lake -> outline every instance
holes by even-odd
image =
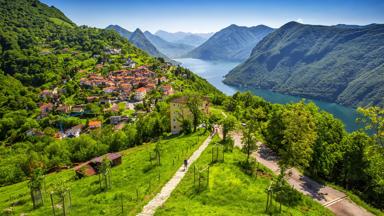
[[[283,94],[277,93],[269,90],[257,89],[250,89],[238,88],[226,85],[222,82],[226,74],[232,69],[240,63],[238,62],[212,61],[206,61],[198,59],[186,58],[181,59],[174,59],[181,63],[185,67],[189,69],[200,76],[204,78],[218,89],[228,95],[232,95],[238,91],[245,91],[249,90],[254,94],[261,97],[270,102],[284,104],[292,102],[297,102],[303,99],[303,97],[294,96]],[[309,99],[305,98],[307,100],[312,101],[323,110],[324,110],[332,114],[337,118],[343,121],[346,126],[347,131],[351,132],[356,130],[361,127],[354,121],[358,115],[355,109],[347,107],[334,103],[317,100],[313,99]]]

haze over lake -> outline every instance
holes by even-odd
[[[303,99],[303,97],[294,96],[283,94],[277,93],[269,90],[257,89],[240,88],[229,86],[223,83],[224,76],[232,69],[241,62],[212,61],[207,61],[199,59],[185,58],[180,59],[175,59],[176,61],[181,62],[183,66],[189,69],[200,76],[204,78],[218,89],[228,95],[233,95],[237,91],[245,91],[249,90],[256,95],[262,97],[268,101],[273,103],[277,103],[284,104],[292,102],[297,102]],[[314,102],[318,106],[322,109],[332,114],[343,121],[346,127],[349,132],[357,130],[359,126],[355,121],[358,115],[355,109],[337,104],[313,99],[306,99]]]

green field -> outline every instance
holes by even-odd
[[[194,184],[193,167],[191,167],[182,181],[164,205],[156,211],[156,215],[253,215],[265,215],[265,210],[267,195],[265,191],[274,177],[271,171],[260,165],[258,177],[251,176],[244,173],[238,164],[246,159],[246,155],[236,148],[230,153],[225,153],[224,163],[216,163],[210,167],[209,184],[208,188],[199,193],[195,192]],[[297,192],[296,194],[299,198],[295,205],[290,206],[282,205],[282,211],[281,215],[333,215],[330,211],[308,197],[302,195]],[[214,140],[194,165],[201,167],[207,166],[211,161],[211,151]],[[274,201],[276,207],[278,208],[278,204]]]
[[[9,208],[13,205],[12,209],[15,216],[24,213],[28,213],[28,215],[52,215],[52,211],[49,194],[53,186],[57,181],[64,180],[71,189],[72,206],[70,210],[70,215],[121,215],[122,207],[124,211],[124,215],[136,215],[142,208],[161,188],[173,175],[182,164],[184,159],[189,157],[199,146],[197,143],[202,143],[208,135],[202,131],[193,134],[175,137],[170,137],[161,141],[161,166],[155,166],[156,161],[149,162],[149,154],[155,149],[155,143],[149,143],[123,151],[122,164],[112,169],[112,173],[111,182],[112,188],[105,192],[100,192],[98,176],[87,177],[79,180],[75,180],[75,173],[72,169],[47,175],[45,181],[46,186],[43,190],[43,195],[45,204],[40,208],[33,210],[29,189],[26,182],[16,184],[0,188],[0,214],[5,212],[4,210]],[[123,200],[123,206],[121,204]]]

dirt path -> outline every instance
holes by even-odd
[[[137,215],[142,216],[147,216],[154,215],[155,212],[157,208],[164,204],[167,199],[168,199],[172,192],[177,186],[183,178],[187,172],[190,166],[189,165],[185,171],[184,169],[184,165],[182,165],[177,171],[171,179],[165,184],[161,190],[148,204],[144,206],[142,212]],[[188,160],[188,163],[191,164],[199,158],[202,153],[208,146],[213,136],[213,135],[207,138],[203,143],[193,154]]]
[[[331,210],[335,215],[340,216],[371,216],[373,215],[363,208],[359,206],[347,198],[346,194],[327,186],[320,184],[306,176],[301,175],[297,169],[293,168],[289,170],[291,170],[292,175],[286,175],[287,182],[291,185],[297,190],[304,194],[312,197],[312,198]],[[279,174],[280,170],[277,163],[278,159],[274,153],[263,144],[259,142],[259,150],[251,155],[256,158],[258,162],[262,163],[265,166],[273,171],[274,173]],[[241,140],[241,135],[238,133],[232,133],[231,135],[235,142],[235,146],[242,147]]]

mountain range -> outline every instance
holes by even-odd
[[[113,30],[117,32],[122,36],[126,38],[131,42],[137,47],[145,51],[149,54],[155,57],[161,57],[168,61],[173,61],[169,58],[177,58],[184,55],[196,47],[192,45],[168,41],[159,36],[155,35],[148,31],[142,32],[139,28],[134,31],[136,32],[131,32],[118,25],[109,25],[106,29]],[[200,41],[201,37],[197,37],[199,38],[195,39]],[[189,35],[187,32],[182,34]],[[191,42],[194,40],[190,38]]]
[[[159,51],[146,37],[142,31],[138,28],[133,32],[131,32],[117,25],[109,25],[106,29],[114,30],[122,36],[126,38],[137,47],[151,55],[151,56],[164,58],[165,60],[170,61],[172,61],[167,56]]]
[[[321,99],[346,105],[355,106],[375,105],[384,106],[384,29],[384,24],[373,24],[365,26],[353,26],[341,25],[331,26],[307,25],[294,22],[290,22],[267,36],[256,45],[248,59],[227,74],[224,82],[231,85],[261,88],[289,94]]]
[[[149,32],[150,31],[145,31],[144,34],[146,37],[158,50],[171,58],[176,58],[181,56],[185,54],[195,48],[194,46],[186,44],[170,42],[165,40],[162,38]]]
[[[175,43],[191,45],[190,46],[196,47],[202,44],[203,43],[215,33],[198,33],[180,32],[171,33],[166,31],[160,30],[154,34],[162,38],[167,41]]]
[[[238,26],[233,24],[223,29],[216,33],[205,42],[201,45],[184,56],[187,57],[209,60],[241,61],[246,59],[250,54],[252,50],[258,42],[262,39],[267,35],[273,31],[273,29],[269,27],[264,25],[260,25],[252,27],[248,27]]]

